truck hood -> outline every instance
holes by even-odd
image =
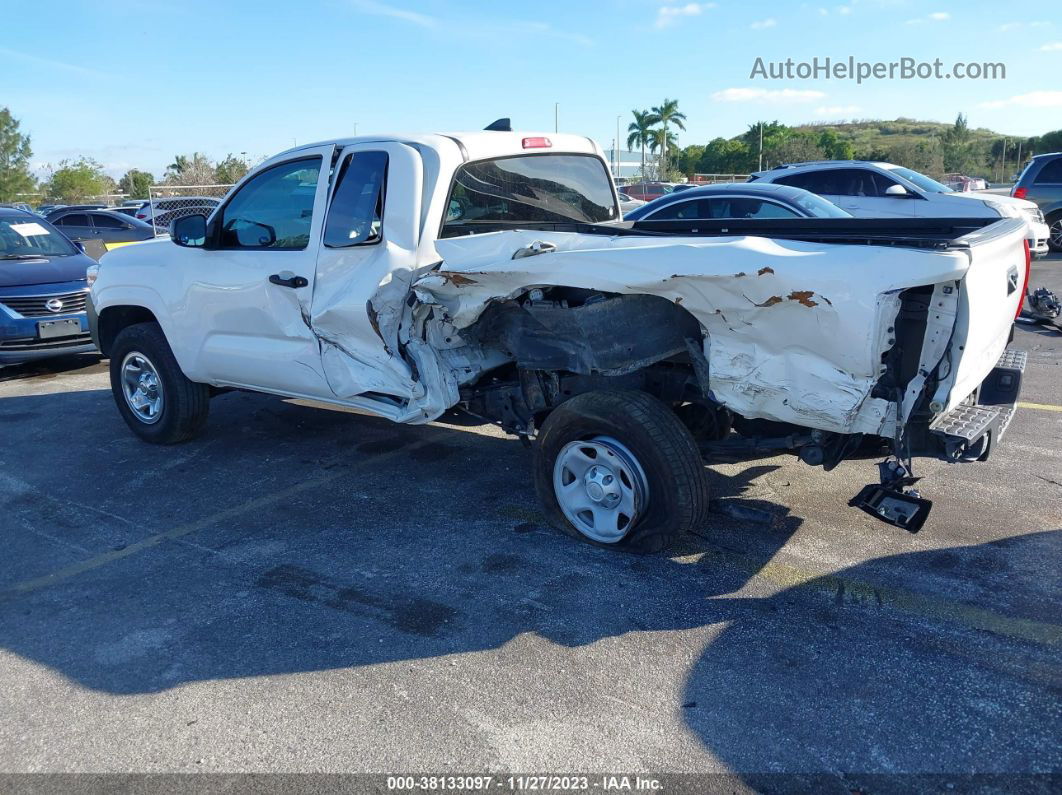
[[[17,287],[85,280],[87,268],[96,263],[84,253],[60,257],[43,257],[32,260],[0,260],[0,287]]]

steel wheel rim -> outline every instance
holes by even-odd
[[[154,424],[160,419],[164,404],[164,394],[158,374],[152,362],[142,353],[133,350],[124,357],[120,368],[122,390],[127,405],[140,422],[147,424]]]
[[[1062,219],[1058,219],[1049,226],[1049,236],[1051,241],[1058,247],[1062,247]]]
[[[649,497],[648,484],[643,468],[630,450],[616,439],[605,436],[597,436],[590,439],[571,442],[563,447],[554,462],[553,485],[558,504],[568,521],[585,536],[602,544],[617,543],[627,536],[644,513]]]

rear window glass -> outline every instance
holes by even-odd
[[[443,233],[457,234],[468,233],[477,224],[536,222],[581,222],[596,223],[616,220],[619,216],[610,176],[602,159],[586,155],[554,155],[550,154],[508,157],[465,164],[456,173],[449,199]]]
[[[1040,170],[1035,179],[1035,183],[1062,183],[1062,157],[1059,157],[1046,163]]]

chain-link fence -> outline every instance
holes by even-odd
[[[691,184],[709,184],[728,183],[743,182],[747,181],[749,174],[713,174],[695,173],[690,181]]]
[[[173,220],[190,215],[209,215],[215,209],[232,186],[231,184],[202,185],[164,185],[152,185],[149,189],[149,199],[137,212],[135,216],[153,225],[156,234],[163,234],[167,233]]]

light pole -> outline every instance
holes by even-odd
[[[555,133],[559,132],[559,102],[555,102]]]
[[[615,154],[616,167],[615,172],[615,176],[616,178],[620,177],[620,163],[621,163],[619,150],[620,144],[620,121],[623,115],[617,115],[616,120],[616,125]]]
[[[763,167],[763,122],[761,121],[759,125],[759,144],[758,167],[757,171],[762,171]]]

